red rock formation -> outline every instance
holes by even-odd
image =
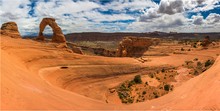
[[[83,54],[82,50],[81,49],[81,48],[76,45],[72,43],[67,43],[68,47],[72,50],[72,52],[80,54]]]
[[[14,22],[8,22],[3,24],[2,23],[1,30],[1,34],[4,35],[11,36],[9,37],[16,38],[21,38],[20,34],[18,30],[17,24]]]
[[[61,42],[66,42],[66,40],[64,34],[63,35],[61,28],[56,24],[58,23],[56,23],[54,18],[43,18],[43,19],[40,24],[39,28],[40,28],[39,36],[38,36],[37,40],[43,40],[46,38],[43,36],[43,32],[46,26],[49,25],[52,29],[53,30],[53,34],[52,41],[54,42],[63,43]]]
[[[142,37],[125,37],[119,44],[119,46],[116,52],[116,56],[121,57],[127,57],[138,56],[142,56],[144,52],[148,50],[148,49],[151,45],[155,44],[155,45],[159,43],[159,39],[152,38]]]
[[[204,47],[208,47],[209,45],[210,43],[211,45],[210,37],[208,36],[206,36],[203,41],[201,45]]]

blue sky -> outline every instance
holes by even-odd
[[[1,24],[10,21],[14,21],[18,24],[20,33],[23,35],[26,35],[34,33],[38,33],[39,29],[39,24],[43,17],[53,17],[60,26],[65,34],[75,32],[142,32],[161,31],[168,32],[172,31],[181,32],[220,32],[220,0],[0,0],[0,16],[1,14],[0,22]],[[44,33],[52,33],[51,29],[47,27]]]

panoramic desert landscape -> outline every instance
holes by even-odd
[[[47,15],[40,17],[40,21],[37,22],[37,30],[29,33],[30,30],[23,28],[29,25],[22,26],[20,19],[7,19],[1,15],[1,28],[0,32],[1,50],[1,65],[1,110],[220,110],[220,33],[217,25],[217,31],[197,31],[183,32],[170,30],[169,32],[161,30],[160,31],[138,32],[121,32],[114,31],[110,32],[100,31],[102,29],[95,31],[83,31],[66,33],[66,27],[61,23],[59,18]],[[150,0],[149,2],[162,7],[164,1],[155,2]],[[68,1],[71,3],[92,3],[97,4],[93,1],[88,2],[84,1]],[[107,6],[113,4],[112,2],[103,4],[101,1],[97,3],[101,6]],[[31,1],[31,3],[36,3],[32,7],[33,8],[45,2],[40,1],[39,4]],[[3,7],[0,11],[0,15],[5,11]],[[9,2],[2,1],[1,6]],[[139,1],[138,4],[147,2],[145,1]],[[172,7],[172,2],[170,2],[168,7]],[[48,1],[47,3],[54,3],[54,1]],[[173,0],[174,4],[180,3]],[[218,18],[216,24],[220,24]],[[69,3],[66,1],[59,4]],[[129,6],[135,1],[131,1]],[[212,1],[215,4],[219,2]],[[71,26],[67,26],[72,30]],[[156,13],[163,13],[158,11]],[[205,1],[200,3],[206,3]]]

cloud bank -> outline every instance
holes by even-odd
[[[11,21],[15,21],[18,25],[20,31],[22,35],[27,35],[35,33],[38,33],[40,20],[45,17],[51,17],[56,18],[57,22],[61,27],[64,33],[81,32],[139,32],[162,31],[167,32],[171,31],[184,32],[220,32],[220,0],[114,0],[110,1],[102,0],[38,0],[0,0],[0,23]],[[45,33],[51,33],[51,29],[47,26]]]

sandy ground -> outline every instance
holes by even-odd
[[[81,55],[70,53],[64,49],[59,49],[55,47],[57,44],[41,42],[30,40],[15,39],[1,35],[1,109],[6,110],[24,109],[28,110],[41,109],[81,109],[85,110],[94,109],[98,110],[113,109],[127,109],[134,110],[149,109],[153,110],[158,109],[162,109],[166,110],[171,109],[175,110],[176,109],[194,110],[199,109],[220,110],[220,57],[216,57],[216,52],[220,52],[220,49],[213,49],[189,52],[187,54],[153,57],[149,57],[150,61],[148,62],[142,63],[137,60],[132,58],[110,58],[106,57]],[[106,103],[105,98],[106,97],[105,93],[106,89],[113,87],[123,81],[132,78],[137,72],[138,69],[142,67],[165,65],[179,66],[187,60],[191,60],[195,58],[195,56],[200,59],[216,58],[215,64],[208,70],[202,74],[183,83],[172,92],[160,98],[136,104],[127,105],[116,103],[120,100],[115,99],[116,102],[112,103]],[[61,69],[62,66],[67,66],[67,69]]]

